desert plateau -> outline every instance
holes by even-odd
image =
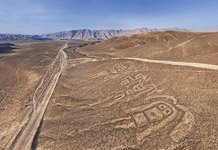
[[[218,33],[200,33],[168,31],[134,35],[129,37],[117,37],[101,42],[88,42],[76,40],[51,41],[43,42],[28,42],[0,45],[9,47],[10,52],[2,52],[0,56],[1,74],[1,99],[0,112],[1,116],[0,127],[0,149],[127,149],[217,149],[218,144],[217,121],[218,94],[217,90],[218,84],[218,63],[217,59],[218,47],[216,42],[218,38]]]

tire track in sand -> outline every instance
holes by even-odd
[[[67,65],[67,56],[65,52],[64,53],[64,49],[68,47],[67,42],[59,51],[54,61],[49,69],[52,69],[49,71],[47,71],[41,82],[37,88],[34,94],[33,101],[33,111],[28,122],[23,130],[19,134],[15,139],[11,145],[9,149],[18,150],[28,150],[30,149],[35,135],[38,129],[43,118],[45,112],[57,83],[60,76],[63,71]],[[41,90],[38,89],[42,88],[41,89]],[[48,80],[50,81],[45,81]],[[35,98],[38,97],[37,99]]]

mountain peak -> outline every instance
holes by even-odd
[[[42,40],[47,40],[51,39],[55,40],[68,39],[73,39],[89,41],[94,41],[105,40],[110,39],[114,37],[127,36],[131,36],[137,34],[147,34],[148,32],[165,31],[169,30],[176,31],[189,31],[185,29],[172,28],[152,29],[151,29],[144,27],[145,28],[129,29],[103,29],[99,30],[83,29],[75,30],[63,31],[54,33],[39,35],[32,35],[12,34],[0,34],[0,40],[19,40],[23,41]]]
[[[188,31],[184,29],[172,28],[154,29],[150,29],[146,27],[142,28],[132,29],[105,29],[99,30],[83,29],[66,31],[47,34],[42,35],[43,38],[49,38],[57,40],[64,39],[72,39],[89,40],[106,40],[114,37],[125,36],[131,36],[135,34],[140,34],[144,33],[145,34],[149,32],[158,31],[164,31],[168,30],[179,31]]]

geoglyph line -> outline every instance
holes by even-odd
[[[177,123],[176,127],[170,131],[169,135],[173,142],[178,143],[182,140],[190,133],[195,122],[193,114],[189,111],[189,109],[182,105],[178,104],[177,105],[177,101],[173,96],[163,95],[156,95],[148,97],[148,98],[144,99],[147,101],[151,101],[150,104],[147,104],[124,110],[123,111],[127,114],[134,118],[133,119],[129,119],[129,122],[122,124],[115,125],[115,128],[124,128],[122,129],[134,128],[139,131],[136,131],[136,138],[138,142],[139,145],[143,144],[145,140],[146,137],[152,134],[158,130],[159,130],[174,120],[179,113],[177,112],[181,112],[183,113],[182,120],[181,121]],[[120,120],[117,119],[119,123]]]

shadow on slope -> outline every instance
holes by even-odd
[[[8,43],[1,43],[0,46],[0,54],[3,53],[12,53],[14,49],[16,49],[14,44]]]

